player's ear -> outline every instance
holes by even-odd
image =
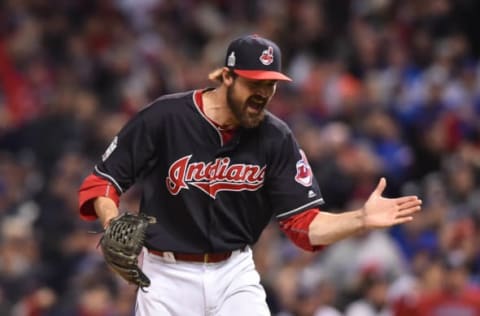
[[[232,85],[237,75],[230,69],[226,67],[225,66],[222,70],[222,80],[225,85],[228,86]]]

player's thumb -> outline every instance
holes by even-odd
[[[383,192],[386,187],[386,180],[383,176],[379,181],[376,188],[375,189],[374,193],[378,195],[382,195]]]

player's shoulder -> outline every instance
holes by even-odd
[[[264,133],[274,136],[278,137],[279,136],[283,138],[292,135],[292,132],[290,128],[287,124],[287,123],[272,113],[266,110],[264,122],[261,126],[261,127]]]
[[[163,95],[159,97],[152,102],[141,109],[140,112],[148,112],[149,114],[158,113],[172,112],[181,111],[183,107],[191,105],[194,91],[187,91]]]
[[[155,102],[162,103],[171,103],[180,102],[191,101],[195,90],[189,90],[191,91],[187,91],[174,93],[164,95],[158,98]]]

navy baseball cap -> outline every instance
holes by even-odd
[[[274,80],[291,81],[293,80],[281,72],[281,52],[279,48],[274,42],[256,35],[247,35],[234,40],[229,44],[225,60],[225,67],[228,67],[241,77],[258,80]]]

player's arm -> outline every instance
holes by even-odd
[[[93,204],[95,211],[100,222],[104,228],[107,226],[111,219],[115,218],[119,215],[119,211],[117,206],[115,202],[111,199],[107,197],[98,197],[94,199]]]
[[[270,156],[266,188],[271,197],[271,201],[281,228],[296,245],[305,250],[312,251],[319,250],[323,247],[367,229],[388,227],[410,221],[414,213],[420,210],[421,201],[415,196],[410,196],[391,199],[381,196],[386,186],[386,181],[382,178],[377,186],[361,209],[337,214],[324,212],[319,209],[323,203],[321,193],[306,156],[300,149],[292,134],[289,132],[284,134],[283,140],[277,135],[275,143],[276,147],[271,151],[278,154]]]
[[[364,230],[389,227],[394,225],[401,224],[411,221],[414,213],[418,212],[421,208],[421,200],[416,196],[407,196],[396,198],[386,198],[381,196],[386,186],[386,181],[383,177],[362,208],[353,211],[336,214],[325,212],[319,212],[311,222],[308,231],[309,240],[312,245],[327,245],[353,235]]]
[[[78,192],[80,216],[86,220],[95,220],[98,218],[104,227],[107,225],[110,220],[120,214],[118,209],[121,194],[127,191],[136,181],[143,174],[147,172],[149,167],[157,155],[154,139],[157,132],[155,124],[156,120],[156,116],[146,112],[151,108],[148,108],[136,114],[121,130],[113,140],[104,153],[101,160],[95,167],[92,173],[83,181]]]
[[[85,178],[79,190],[79,202],[80,216],[86,220],[94,220],[98,218],[104,228],[112,218],[116,217],[119,213],[118,208],[120,196],[112,183],[106,179],[93,174],[92,174]]]
[[[388,227],[393,225],[405,223],[413,219],[412,215],[416,212],[420,210],[421,202],[416,196],[410,196],[393,199],[385,198],[381,196],[386,184],[385,179],[381,179],[378,186],[361,209],[353,211],[336,214],[322,211],[317,208],[312,208],[284,219],[280,220],[280,227],[293,243],[305,250],[310,251],[316,251],[320,250],[325,246],[363,231],[370,229]]]

